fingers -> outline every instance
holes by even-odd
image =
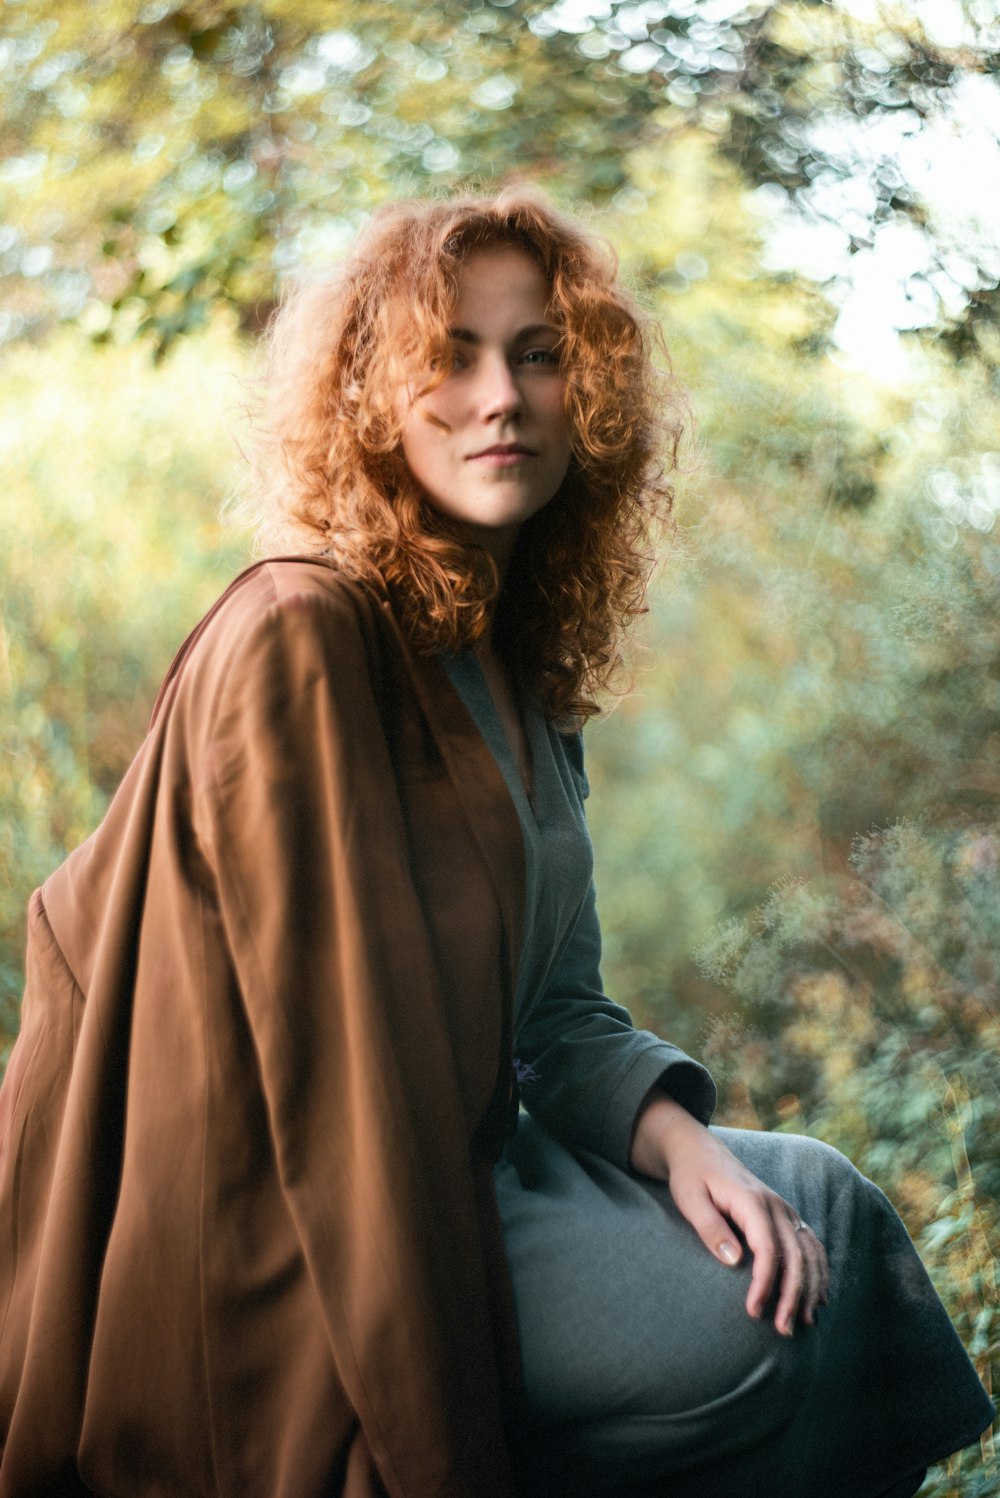
[[[695,1198],[678,1204],[680,1209],[707,1249],[725,1264],[734,1266],[742,1260],[742,1248],[729,1222],[715,1207],[707,1193],[701,1193]]]
[[[752,1202],[752,1209],[741,1224],[753,1257],[751,1281],[746,1302],[747,1311],[753,1318],[760,1318],[771,1296],[783,1266],[783,1250],[768,1199],[763,1192],[758,1192]]]
[[[815,1325],[817,1308],[828,1299],[828,1265],[825,1251],[815,1234],[781,1198],[775,1198],[772,1218],[779,1256],[779,1293],[774,1315],[776,1329],[783,1335],[791,1336],[798,1317],[808,1326]]]
[[[807,1325],[815,1325],[818,1307],[829,1302],[829,1272],[826,1252],[822,1244],[808,1225],[803,1224],[797,1235],[800,1240],[800,1247],[804,1258],[805,1276],[801,1310],[802,1318]]]
[[[807,1325],[814,1325],[819,1304],[826,1302],[828,1295],[828,1268],[825,1250],[810,1227],[802,1222],[792,1207],[776,1194],[765,1189],[757,1197],[741,1225],[753,1255],[753,1270],[746,1305],[750,1316],[759,1317],[777,1290],[777,1299],[774,1310],[774,1325],[782,1335],[791,1336],[798,1317]]]
[[[749,1315],[760,1319],[780,1282],[779,1306],[783,1317],[794,1321],[805,1278],[802,1255],[796,1243],[790,1209],[777,1195],[747,1174],[726,1182],[727,1190],[723,1192],[708,1182],[708,1189],[686,1191],[685,1183],[675,1178],[671,1182],[676,1204],[707,1247],[722,1262],[733,1266],[742,1261],[743,1251],[733,1225],[741,1232],[752,1255],[751,1278],[746,1304]],[[778,1220],[782,1216],[787,1243]]]
[[[782,1264],[779,1298],[775,1310],[775,1327],[782,1335],[791,1336],[801,1303],[806,1315],[811,1277],[809,1249],[805,1241],[808,1229],[797,1226],[798,1220],[789,1218],[781,1204],[775,1213],[775,1224]]]

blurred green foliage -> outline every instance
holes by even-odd
[[[587,733],[608,984],[645,1021],[707,1057],[722,1082],[723,1121],[815,1132],[843,1149],[894,1196],[985,1378],[998,1357],[1000,749],[1000,425],[995,283],[986,250],[929,329],[909,380],[892,389],[826,357],[837,307],[812,284],[763,269],[762,244],[775,191],[818,216],[812,183],[857,169],[844,135],[815,136],[810,123],[932,116],[964,76],[988,73],[1000,48],[986,5],[965,6],[972,41],[948,50],[905,14],[863,23],[833,4],[662,3],[548,6],[528,0],[359,5],[356,1],[59,5],[52,0],[5,0],[0,69],[9,87],[0,128],[0,191],[11,195],[0,240],[7,347],[0,370],[0,511],[4,540],[0,629],[0,1038],[15,1033],[27,895],[95,824],[140,739],[159,680],[188,628],[248,556],[247,538],[219,524],[219,504],[240,473],[237,445],[255,330],[292,260],[334,258],[365,210],[386,195],[526,172],[596,217],[662,325],[697,414],[679,485],[679,535],[654,587],[632,694]],[[885,158],[874,180],[870,230],[901,217],[928,224],[937,260],[948,260],[949,236]],[[929,1477],[927,1498],[995,1496],[998,1466],[987,1449]],[[140,333],[166,358],[154,367]]]
[[[77,337],[61,335],[42,349],[22,345],[10,350],[0,372],[0,522],[4,539],[0,649],[0,1022],[7,1038],[14,1032],[23,968],[25,896],[94,827],[142,736],[158,682],[181,639],[246,555],[246,544],[222,530],[215,516],[236,451],[227,433],[243,401],[239,372],[246,359],[221,327],[177,349],[167,380],[160,379],[141,348],[94,351]]]
[[[996,1253],[1000,1230],[1000,1019],[996,1000],[1000,978],[1000,819],[980,813],[944,823],[900,822],[856,839],[847,874],[821,881],[788,880],[775,887],[750,917],[725,923],[706,943],[699,956],[707,976],[728,991],[736,1007],[710,1025],[705,1057],[724,1086],[730,1115],[745,1126],[811,1132],[840,1148],[887,1190],[909,1223],[925,1262],[987,1386],[1000,1359],[1000,1289]],[[925,1493],[959,1492],[984,1496],[995,1492],[996,1466],[964,1453],[930,1479]]]
[[[115,327],[148,333],[162,350],[226,302],[252,327],[271,304],[274,268],[337,251],[370,206],[387,196],[530,174],[561,196],[603,202],[631,188],[631,155],[638,143],[661,149],[691,127],[706,131],[749,187],[764,185],[809,223],[826,222],[853,252],[872,247],[881,229],[904,224],[925,230],[930,253],[912,293],[932,305],[953,348],[1000,365],[1000,266],[995,247],[965,223],[958,234],[899,168],[892,143],[920,133],[952,106],[970,80],[991,78],[1000,64],[1000,32],[990,0],[958,0],[943,34],[923,25],[921,8],[846,5],[803,0],[423,0],[147,0],[67,6],[64,0],[2,0],[0,166],[5,228],[0,235],[0,271],[10,327],[37,328],[54,315],[82,319],[96,337]],[[864,179],[863,195],[838,189]]]

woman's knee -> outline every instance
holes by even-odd
[[[793,1205],[803,1218],[820,1233],[830,1215],[850,1197],[870,1191],[872,1186],[844,1154],[824,1141],[803,1135],[720,1128],[715,1130],[734,1154],[756,1175]]]

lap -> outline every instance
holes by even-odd
[[[750,1278],[749,1255],[734,1269],[712,1257],[674,1206],[666,1185],[626,1174],[594,1156],[572,1154],[524,1116],[497,1173],[497,1189],[518,1313],[528,1409],[540,1422],[621,1419],[673,1419],[688,1437],[700,1434],[701,1410],[715,1426],[719,1401],[740,1400],[745,1416],[752,1407],[765,1426],[781,1418],[786,1396],[809,1358],[808,1338],[780,1338],[769,1320],[754,1321],[744,1309]],[[837,1177],[853,1170],[840,1155],[815,1141],[721,1129],[720,1135],[750,1168],[789,1199],[821,1235],[827,1200],[838,1193]]]
[[[666,1186],[621,1171],[587,1152],[571,1153],[524,1115],[495,1173],[518,1322],[526,1398],[512,1438],[520,1449],[525,1496],[670,1493],[671,1498],[712,1498],[721,1493],[783,1498],[809,1490],[819,1498],[867,1498],[972,1440],[990,1417],[985,1395],[900,1221],[883,1195],[837,1151],[803,1136],[722,1129],[715,1131],[748,1168],[789,1201],[823,1241],[830,1258],[830,1304],[821,1310],[818,1325],[781,1338],[767,1318],[755,1322],[745,1311],[750,1262],[733,1268],[716,1261],[676,1210]]]

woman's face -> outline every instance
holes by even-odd
[[[570,459],[570,443],[564,409],[564,379],[557,350],[561,333],[548,316],[549,288],[539,266],[517,247],[499,246],[472,252],[460,272],[451,329],[452,367],[442,384],[420,396],[412,385],[399,393],[404,415],[402,447],[408,466],[432,505],[458,523],[459,533],[485,547],[502,566],[506,562],[520,526],[550,501],[564,479]]]

